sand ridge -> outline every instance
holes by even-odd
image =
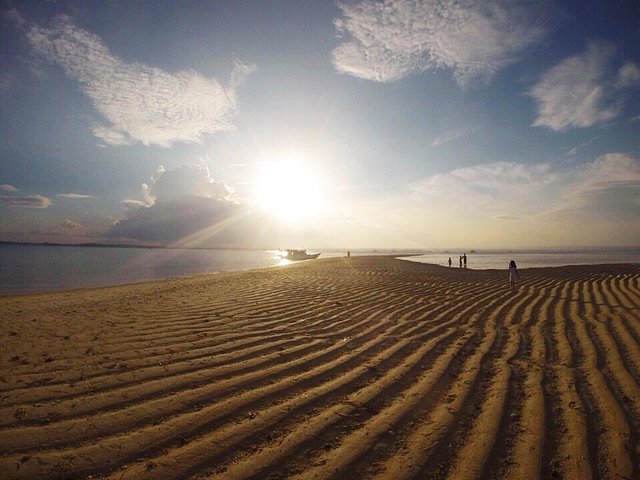
[[[506,271],[479,271],[433,266],[382,257],[355,257],[308,261],[284,267],[86,290],[0,298],[2,349],[0,356],[0,474],[2,478],[37,479],[95,478],[330,479],[640,478],[640,268],[636,265],[578,266],[523,270],[516,292],[509,291]]]

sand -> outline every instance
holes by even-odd
[[[2,349],[0,356],[0,478],[39,479],[96,478],[125,479],[492,479],[635,479],[640,478],[640,269],[638,265],[584,266],[522,270],[517,290],[510,292],[506,272],[439,267],[386,258],[312,260],[282,268],[202,276],[125,286],[0,298]]]

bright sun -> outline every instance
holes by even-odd
[[[312,171],[308,165],[298,161],[283,161],[279,162],[269,162],[262,165],[257,177],[257,199],[260,206],[273,215],[285,220],[291,221],[307,219],[318,215],[323,207],[323,203],[321,181],[318,175]]]

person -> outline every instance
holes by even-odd
[[[467,268],[467,258],[466,253],[465,253],[462,258],[463,258],[464,268]]]
[[[460,255],[459,258],[459,268],[462,268],[462,261],[463,263],[462,255]]]
[[[347,252],[347,258],[350,258],[351,257],[351,253],[349,249]]]
[[[448,259],[448,264],[450,268],[452,265],[452,260],[450,256]]]
[[[516,281],[518,280],[519,276],[516,263],[514,260],[511,260],[509,264],[508,275],[511,290],[515,290]]]

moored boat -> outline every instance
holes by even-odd
[[[287,249],[281,251],[281,258],[292,261],[296,261],[312,259],[319,257],[321,253],[317,253],[309,254],[306,250],[302,249]]]

